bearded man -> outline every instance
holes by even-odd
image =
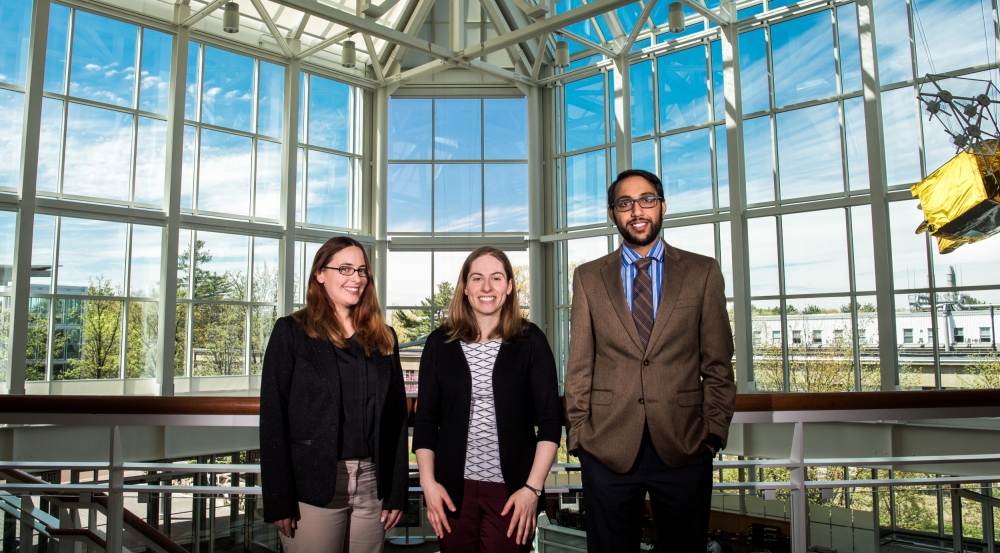
[[[657,551],[704,552],[711,503],[713,458],[725,446],[734,409],[736,387],[731,363],[733,344],[721,270],[716,260],[672,247],[659,237],[666,206],[660,178],[646,171],[632,169],[621,172],[608,189],[608,215],[622,235],[623,245],[611,254],[578,267],[574,275],[571,320],[571,336],[565,384],[568,449],[580,458],[586,513],[588,552],[608,553],[639,550],[645,497],[649,494],[657,537]]]

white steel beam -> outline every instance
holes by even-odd
[[[546,308],[548,304],[543,300],[545,287],[544,252],[546,248],[554,250],[554,248],[545,246],[540,239],[544,231],[544,216],[546,212],[544,200],[545,181],[544,176],[544,157],[545,147],[543,129],[543,119],[542,92],[537,86],[528,88],[527,99],[527,111],[528,177],[528,244],[529,266],[529,318],[543,330],[547,330],[548,313]]]
[[[496,51],[505,49],[511,45],[523,42],[529,39],[539,37],[547,33],[551,33],[578,22],[632,3],[633,0],[596,0],[596,1],[516,30],[506,35],[502,35],[473,46],[468,47],[457,53],[457,56],[463,59],[472,59],[481,57]]]
[[[25,394],[31,265],[35,209],[35,204],[41,124],[45,60],[49,22],[50,0],[37,0],[32,9],[28,59],[26,71],[24,111],[23,115],[19,191],[20,204],[16,219],[11,306],[12,310],[9,341],[9,353],[7,373],[7,394]]]
[[[724,95],[725,107],[730,214],[730,236],[733,274],[732,278],[734,302],[735,353],[738,393],[754,392],[752,324],[749,271],[749,251],[747,237],[747,227],[745,185],[745,166],[743,142],[744,135],[743,131],[739,42],[735,23],[722,26],[721,42],[724,90],[712,92]],[[725,0],[722,4],[722,10],[736,20],[736,8],[734,0]],[[723,241],[728,237],[720,236]]]
[[[535,58],[531,73],[531,79],[536,82],[540,74],[541,66],[545,57],[547,44],[549,35],[547,34],[540,39],[535,53]]]
[[[278,302],[279,316],[289,315],[293,310],[295,293],[294,284],[294,267],[296,240],[297,168],[298,158],[299,112],[302,107],[299,103],[301,62],[297,59],[292,59],[286,69],[284,88],[284,103],[282,117],[282,163],[281,180],[280,217],[284,231],[283,239],[279,241]],[[305,283],[308,279],[309,275],[302,275]]]
[[[313,54],[323,50],[342,40],[348,36],[351,31],[346,30],[336,34],[313,45],[296,55],[294,59],[302,60]]]
[[[552,33],[574,42],[598,54],[611,58],[617,57],[617,54],[611,50],[593,43],[584,38],[564,29],[560,29]]]
[[[380,85],[384,84],[384,76],[383,69],[380,63],[378,53],[375,48],[372,40],[370,36],[366,34],[362,34],[366,44],[366,48],[376,76],[377,81]]]
[[[189,53],[189,30],[182,26],[178,31],[172,50],[172,71],[169,85],[166,152],[166,167],[164,183],[164,212],[166,223],[161,234],[160,301],[158,305],[158,324],[156,368],[156,376],[159,396],[173,396],[175,392],[175,368],[174,363],[176,350],[177,292],[181,192],[183,185],[184,114],[186,101],[187,73],[185,69]]]
[[[287,36],[290,39],[297,40],[301,40],[301,38],[306,26],[308,23],[311,16],[308,14],[302,14],[297,24],[290,31]]]
[[[386,295],[388,238],[387,234],[388,170],[389,145],[388,138],[388,104],[390,90],[385,86],[377,88],[374,94],[374,115],[372,119],[373,151],[371,204],[371,231],[375,239],[372,249],[376,289],[381,307],[387,306]]]
[[[402,32],[410,36],[414,37],[418,34],[431,10],[434,4],[434,0],[418,0],[417,4],[413,11]],[[383,64],[388,74],[395,71],[393,64],[397,59],[400,65],[405,58],[408,49],[402,45],[390,43],[393,47],[390,54],[386,57]]]
[[[677,0],[692,9],[699,14],[720,26],[726,24],[726,19],[720,7],[720,13],[717,13],[709,9],[704,5],[696,0]]]
[[[888,213],[887,184],[884,149],[880,89],[872,0],[859,0],[857,4],[865,117],[871,202],[872,231],[875,259],[877,311],[879,334],[879,355],[882,391],[892,391],[898,388],[898,366],[896,352],[896,327],[891,260],[890,226]]]
[[[265,8],[260,0],[251,0],[251,2],[262,19],[268,30],[277,43],[283,54],[288,58],[294,57],[286,41],[284,36],[277,27],[270,15]],[[304,20],[307,16],[307,13],[303,18]]]
[[[627,55],[636,41],[656,4],[658,0],[647,0],[639,19],[635,27],[631,32],[622,48],[623,55]]]
[[[214,0],[200,10],[189,16],[181,23],[181,27],[190,27],[204,18],[223,5],[227,0]]]
[[[495,0],[480,0],[480,3],[486,11],[491,22],[498,35],[503,35],[511,32],[511,28],[501,12]],[[523,74],[530,74],[529,60],[522,48],[522,44],[517,44],[507,48],[508,55]]]
[[[316,0],[271,0],[277,3],[344,26],[356,32],[362,32],[427,54],[435,58],[444,59],[453,59],[457,53],[451,49],[426,41],[418,39],[414,36],[357,16]],[[626,0],[613,0],[621,2]]]

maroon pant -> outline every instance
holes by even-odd
[[[467,478],[464,482],[464,493],[458,518],[449,517],[450,533],[446,531],[440,541],[441,553],[525,553],[531,551],[531,541],[524,545],[516,545],[516,531],[508,539],[507,534],[512,518],[513,509],[505,516],[500,516],[508,499],[507,484],[469,480]]]

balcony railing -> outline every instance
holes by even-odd
[[[257,427],[259,416],[258,398],[182,397],[0,396],[0,423],[19,425],[106,426],[109,438],[108,462],[30,462],[20,461],[0,462],[0,471],[8,481],[0,485],[0,509],[20,513],[22,540],[35,534],[46,539],[80,541],[97,550],[122,551],[124,529],[156,553],[180,553],[183,549],[124,508],[126,494],[142,503],[159,494],[190,494],[198,498],[226,497],[250,499],[260,495],[260,486],[163,485],[187,475],[221,473],[259,475],[259,464],[195,464],[127,462],[124,457],[120,426],[192,427]],[[842,488],[881,488],[894,486],[941,485],[953,490],[954,508],[961,509],[961,484],[1000,480],[1000,474],[912,479],[806,480],[808,467],[841,466],[889,468],[895,465],[936,465],[999,462],[1000,452],[976,455],[884,456],[845,458],[805,458],[805,424],[822,422],[883,421],[1000,417],[1000,390],[794,394],[751,394],[737,396],[734,424],[794,423],[792,442],[787,459],[720,461],[716,469],[789,468],[790,478],[782,482],[717,482],[714,489],[754,491],[771,498],[778,489],[790,492],[791,551],[806,552],[808,517],[807,492]],[[41,511],[25,498],[39,495],[67,512],[76,509],[94,509],[107,515],[106,533],[74,526],[72,516],[56,516]],[[49,483],[26,472],[55,470],[98,471],[108,475],[104,482],[78,483]],[[579,486],[550,486],[549,493],[578,492]],[[417,409],[416,398],[407,398],[410,415]],[[960,551],[961,529],[955,532],[955,551]],[[148,477],[126,479],[127,474],[147,473]],[[960,510],[954,520],[962,521]],[[573,465],[556,468],[573,470]]]

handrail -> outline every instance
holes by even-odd
[[[219,397],[95,396],[35,395],[0,395],[0,414],[41,414],[146,415],[218,415],[251,416],[259,415],[259,397]],[[1000,390],[955,390],[864,392],[788,393],[737,394],[735,412],[830,411],[861,410],[997,407],[1000,403]],[[408,397],[408,412],[414,412],[417,402],[416,398]]]

